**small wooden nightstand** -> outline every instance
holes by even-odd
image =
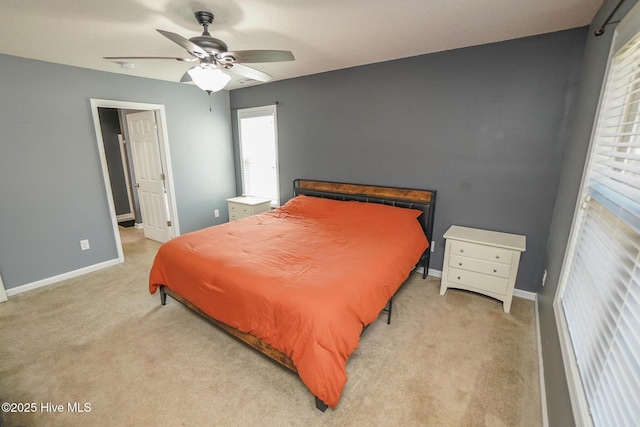
[[[526,250],[526,236],[491,231],[458,226],[451,226],[444,236],[446,240],[446,245],[441,284],[440,294],[444,295],[448,287],[468,290],[480,293],[502,301],[504,311],[509,314],[521,253]]]
[[[228,204],[229,220],[231,221],[257,214],[271,210],[271,199],[260,198],[251,196],[240,196],[227,199]]]

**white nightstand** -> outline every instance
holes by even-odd
[[[464,227],[453,225],[444,235],[446,245],[440,292],[442,296],[448,288],[457,288],[477,292],[494,298],[503,301],[504,312],[509,313],[521,254],[526,250],[526,236]]]
[[[271,200],[268,199],[250,196],[241,196],[227,199],[228,204],[229,220],[231,221],[268,211],[271,209]]]

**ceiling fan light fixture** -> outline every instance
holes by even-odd
[[[230,81],[231,77],[217,68],[208,68],[198,66],[188,70],[188,74],[197,86],[208,93],[215,92],[222,90],[226,85]]]
[[[239,50],[229,51],[225,42],[211,36],[207,28],[213,23],[214,15],[208,11],[195,11],[195,19],[204,28],[202,35],[188,39],[178,34],[168,31],[157,29],[156,31],[188,52],[191,57],[168,57],[148,56],[126,57],[104,57],[104,59],[120,62],[141,59],[168,59],[180,61],[198,61],[199,65],[192,68],[182,75],[180,82],[187,82],[192,81],[200,88],[210,94],[210,93],[222,90],[231,80],[231,76],[239,76],[259,82],[267,82],[271,80],[272,76],[244,64],[280,62],[296,60],[291,51],[277,50]],[[123,68],[127,66],[123,64]]]

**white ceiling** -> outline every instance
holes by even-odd
[[[187,38],[200,35],[202,30],[192,14],[198,9],[214,12],[215,19],[210,31],[213,36],[226,42],[230,50],[259,49],[291,50],[297,59],[292,62],[249,64],[279,80],[349,67],[528,36],[588,25],[604,0],[256,0],[88,0],[1,0],[0,5],[0,53],[86,68],[177,82],[192,63],[164,60],[136,60],[134,69],[125,69],[116,63],[104,60],[102,56],[188,56],[183,49],[154,30],[161,29],[177,33]],[[228,89],[243,87],[239,77],[228,85]]]

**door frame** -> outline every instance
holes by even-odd
[[[119,221],[135,220],[135,212],[134,205],[132,197],[132,191],[130,182],[131,180],[131,176],[127,159],[128,158],[124,142],[124,138],[122,133],[119,133],[117,136],[120,149],[121,160],[125,177],[125,186],[127,193],[128,202],[129,208],[129,213],[117,215],[117,220]]]
[[[91,98],[90,101],[95,130],[105,189],[112,225],[120,262],[124,262],[124,257],[115,208],[110,182],[99,117],[98,108],[109,108],[139,110],[151,110],[155,112],[158,129],[159,147],[162,167],[165,173],[165,184],[167,200],[169,207],[169,221],[171,221],[172,237],[180,236],[177,208],[174,193],[173,175],[171,165],[168,134],[166,123],[165,105],[135,102]]]
[[[6,290],[5,290],[1,274],[0,276],[0,303],[5,302],[8,300]]]

